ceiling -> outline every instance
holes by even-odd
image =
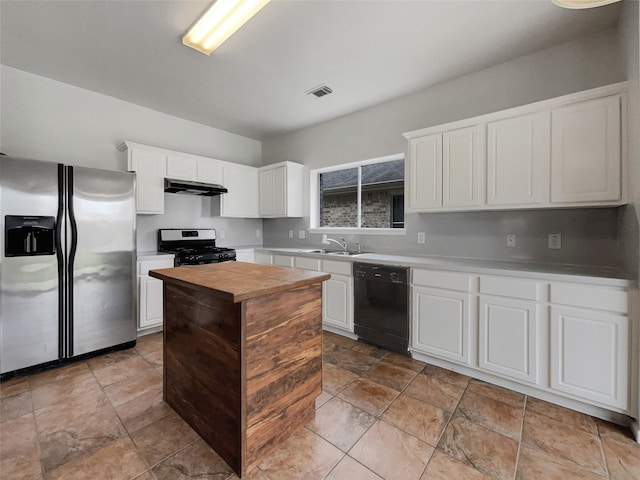
[[[588,10],[565,10],[546,0],[427,0],[409,1],[273,0],[209,57],[182,45],[180,38],[209,5],[210,1],[164,0],[24,1],[0,0],[0,63],[127,101],[165,113],[260,140],[268,138],[356,111],[523,55],[616,25],[622,9],[620,3]],[[317,99],[304,93],[323,82],[333,89],[333,94]]]

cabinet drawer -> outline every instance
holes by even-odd
[[[537,282],[535,281],[510,277],[481,276],[479,289],[480,293],[485,294],[514,298],[518,298],[530,300],[537,300]]]
[[[564,284],[551,284],[550,291],[550,299],[551,303],[558,304],[622,313],[628,313],[628,292],[619,289],[580,285]]]
[[[265,253],[256,252],[255,255],[255,263],[260,264],[271,265],[273,261],[273,257],[271,254]]]
[[[413,269],[413,284],[422,286],[467,292],[472,291],[472,281],[474,277],[468,274],[449,272],[431,270]]]
[[[138,275],[148,275],[149,271],[157,269],[170,268],[174,267],[174,258],[169,258],[171,259],[155,260],[143,261],[137,262]]]
[[[288,267],[293,267],[293,257],[288,255],[279,255],[275,254],[274,256],[273,254],[273,265]]]
[[[294,265],[296,268],[313,271],[320,271],[320,260],[318,259],[303,257],[294,257]]]
[[[352,276],[352,263],[350,262],[333,261],[329,260],[323,260],[322,267],[323,272]]]

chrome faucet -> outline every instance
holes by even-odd
[[[338,244],[346,253],[348,250],[348,244],[345,240],[344,237],[340,237],[341,241],[336,240],[331,238],[326,238],[326,243],[328,243],[332,242]]]

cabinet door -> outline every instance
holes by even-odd
[[[332,274],[331,278],[323,283],[323,323],[336,327],[353,333],[353,277]]]
[[[166,155],[160,152],[135,148],[130,149],[130,159],[129,170],[136,172],[137,181],[136,184],[136,212],[142,214],[160,214],[164,213],[164,181],[166,169]]]
[[[287,191],[287,168],[283,166],[284,167],[279,167],[272,170],[271,185],[271,196],[272,214],[278,216],[288,216]]]
[[[272,168],[265,170],[261,170],[259,173],[260,216],[288,216],[287,191],[287,166]]]
[[[259,173],[259,212],[260,216],[271,216],[273,213],[273,170],[261,170]]]
[[[479,205],[480,201],[479,181],[481,152],[480,147],[480,126],[474,126],[443,133],[442,146],[442,206],[447,207],[466,207]]]
[[[479,365],[481,369],[513,378],[533,383],[538,382],[537,353],[538,344],[537,339],[538,314],[536,302],[515,299],[485,296],[480,295],[479,303]]]
[[[584,102],[553,110],[552,114],[551,203],[616,201],[621,199],[621,167],[620,96],[615,96]]]
[[[226,217],[253,218],[258,217],[258,171],[256,168],[242,165],[237,165],[226,163],[223,168],[223,185],[228,189],[228,193],[221,195],[220,202],[221,216]]]
[[[470,363],[469,347],[470,313],[470,296],[466,293],[417,287],[413,287],[412,347],[417,351],[467,364]]]
[[[442,134],[437,134],[419,138],[411,139],[410,144],[408,175],[406,179],[408,183],[409,209],[419,211],[442,207]]]
[[[198,159],[197,166],[197,181],[205,183],[219,184],[223,184],[223,171],[222,162],[211,159]]]
[[[604,312],[567,308],[551,307],[551,385],[553,389],[605,405],[624,409],[628,408],[628,391],[629,359],[628,346],[629,330],[628,317]]]
[[[242,262],[253,263],[257,263],[255,257],[255,253],[253,249],[236,249],[236,261]]]
[[[256,252],[254,255],[255,263],[260,264],[269,265],[273,264],[273,257],[271,254],[265,253]]]
[[[487,127],[487,205],[533,205],[548,201],[548,184],[546,180],[549,166],[550,132],[550,112],[542,112],[489,123]]]
[[[173,155],[168,155],[167,160],[166,177],[172,179],[195,181],[197,176],[197,160],[193,158]]]
[[[294,259],[292,256],[286,255],[280,255],[276,254],[274,255],[273,256],[273,265],[282,266],[286,267],[293,268],[294,264]]]
[[[139,329],[161,326],[163,321],[163,281],[144,275],[139,277],[139,294],[140,298],[139,305]]]

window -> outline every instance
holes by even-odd
[[[398,234],[404,227],[404,159],[402,155],[393,156],[311,171],[312,198],[311,227],[325,231],[332,229],[342,231],[349,229],[380,231],[384,229],[395,229]]]

